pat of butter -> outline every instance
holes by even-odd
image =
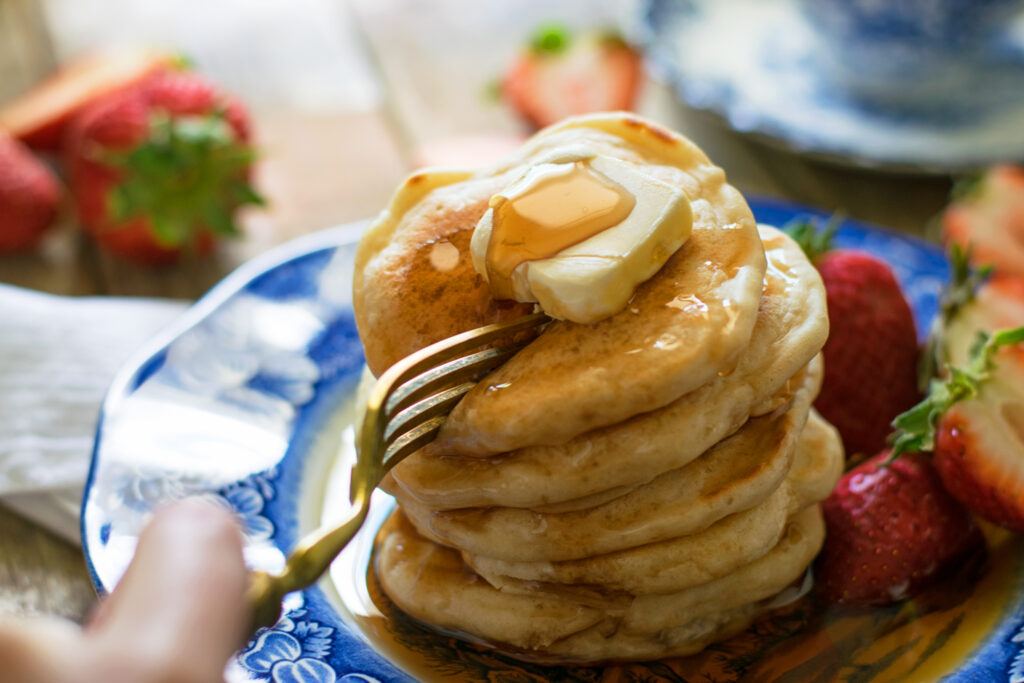
[[[488,281],[496,298],[538,303],[552,317],[583,323],[597,322],[624,309],[637,286],[654,275],[689,236],[693,224],[690,203],[684,192],[645,173],[641,166],[578,148],[549,156],[546,163],[536,163],[520,179],[491,198],[490,207],[476,227],[470,246],[475,269]]]

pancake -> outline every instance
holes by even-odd
[[[537,134],[506,160],[483,172],[424,171],[406,181],[360,243],[355,262],[354,308],[369,367],[377,376],[400,358],[458,332],[534,310],[534,305],[497,301],[471,262],[485,260],[479,247],[493,236],[484,226],[470,255],[471,234],[493,197],[529,172],[536,187],[549,182],[547,161],[597,158],[637,181],[625,195],[614,183],[571,190],[561,180],[528,197],[487,255],[487,272],[501,282],[523,254],[543,260],[565,248],[537,245],[577,238],[613,208],[615,250],[597,253],[585,237],[574,257],[634,260],[611,275],[631,283],[627,308],[588,325],[556,319],[535,334],[521,351],[478,383],[451,411],[435,440],[396,466],[381,484],[399,503],[376,536],[373,561],[382,589],[398,608],[435,629],[500,646],[522,658],[561,661],[645,660],[692,653],[747,626],[757,616],[800,595],[810,586],[807,568],[822,545],[824,526],[817,502],[827,495],[841,472],[842,451],[838,435],[811,408],[822,378],[821,350],[828,333],[825,292],[816,270],[795,243],[773,227],[757,226],[743,198],[692,142],[628,114],[606,113],[566,120]],[[667,232],[681,227],[687,199],[693,220],[688,239],[652,253],[633,231],[639,223]],[[572,271],[570,294],[545,305],[592,304],[572,298],[592,281]],[[658,219],[655,187],[665,191],[679,212]],[[589,172],[584,164],[557,168],[558,177]],[[645,276],[660,268],[633,290],[629,275]],[[581,212],[579,219],[558,217],[563,209]],[[639,215],[627,200],[631,196],[646,207]],[[566,194],[589,199],[561,206]],[[612,190],[612,201],[590,199]]]
[[[799,370],[809,363],[824,343],[828,331],[824,289],[816,271],[793,241],[773,228],[763,227],[760,232],[769,262],[756,323],[750,343],[732,372],[716,375],[710,382],[662,408],[582,435],[555,446],[535,446],[487,458],[452,456],[443,443],[434,442],[395,467],[383,488],[396,494],[400,485],[406,496],[434,509],[499,506],[503,507],[534,508],[577,500],[606,491],[640,486],[669,471],[686,465],[743,425],[755,411],[772,407],[761,405],[776,395]]]
[[[563,512],[543,512],[529,509],[500,507],[436,511],[417,503],[400,489],[395,494],[410,519],[423,535],[468,553],[511,562],[561,561],[598,555],[699,532],[726,516],[757,505],[777,489],[786,476],[813,398],[817,395],[821,379],[821,362],[800,373],[802,384],[792,397],[789,409],[751,420],[741,429],[686,466],[668,472],[626,494],[590,508]],[[780,531],[786,514],[777,523]]]
[[[812,414],[800,438],[796,456],[785,482],[754,507],[735,513],[698,533],[608,554],[561,562],[510,562],[463,552],[466,563],[494,586],[506,591],[523,592],[534,582],[556,583],[568,586],[595,586],[633,594],[674,592],[720,578],[765,554],[778,542],[790,518],[799,511],[827,496],[841,474],[843,463],[842,445],[835,430],[816,414]]]
[[[383,588],[400,609],[431,626],[474,636],[525,650],[579,661],[645,659],[692,653],[712,640],[740,629],[766,607],[762,603],[798,580],[821,545],[824,527],[816,505],[797,515],[778,544],[762,557],[722,578],[672,594],[643,595],[630,600],[613,600],[611,609],[602,609],[544,584],[535,584],[537,590],[527,595],[497,590],[465,567],[456,551],[439,546],[418,535],[399,510],[392,514],[379,535],[375,566]]]
[[[691,654],[705,647],[711,642],[738,632],[771,606],[771,599],[803,577],[807,567],[820,549],[824,536],[824,524],[818,506],[813,506],[801,512],[787,528],[785,535],[778,545],[760,559],[718,580],[669,595],[652,594],[638,597],[613,631],[602,631],[594,627],[568,637],[547,647],[546,652],[585,661],[604,660],[645,660]]]
[[[377,575],[386,593],[403,611],[433,627],[470,634],[486,640],[509,643],[529,650],[545,648],[556,640],[600,622],[605,616],[600,609],[566,601],[555,596],[537,596],[531,599],[515,598],[495,589],[467,568],[456,551],[434,544],[420,536],[397,509],[385,522],[378,534],[378,546],[374,555]]]
[[[426,344],[479,325],[499,314],[482,296],[482,280],[469,265],[464,236],[486,210],[488,198],[556,148],[585,146],[599,153],[641,165],[645,172],[686,191],[694,222],[690,237],[652,279],[638,286],[627,309],[589,326],[565,321],[554,322],[531,344],[478,385],[454,410],[438,438],[449,454],[489,455],[533,445],[560,443],[576,435],[662,406],[705,383],[718,372],[729,372],[749,339],[755,322],[766,262],[752,214],[739,193],[725,182],[725,176],[690,141],[622,114],[603,114],[552,128],[532,139],[510,163],[475,176],[446,173],[436,179],[427,171],[405,183],[382,216],[368,230],[357,251],[353,306],[370,367],[377,375],[391,363]],[[431,258],[441,241],[448,256]]]
[[[475,178],[471,173],[434,171],[416,173],[404,181],[389,206],[363,235],[357,247],[353,287],[353,308],[368,367],[378,378],[389,366],[418,349],[462,331],[533,312],[533,304],[494,300],[484,279],[475,272],[468,250],[474,226],[487,207],[489,197],[508,182],[497,177]]]
[[[796,456],[788,477],[801,481],[802,500],[804,505],[827,498],[831,493],[843,472],[845,464],[845,455],[840,435],[837,429],[823,418],[813,407],[801,437]]]
[[[777,488],[763,501],[751,508],[734,514],[697,533],[607,554],[560,562],[509,562],[463,553],[463,560],[490,584],[506,592],[531,594],[538,583],[558,584],[569,594],[599,586],[604,590],[639,595],[650,592],[669,593],[711,581],[727,574],[769,552],[780,540],[796,496],[788,482]]]
[[[773,596],[803,574],[820,548],[824,538],[824,523],[819,507],[812,505],[799,512],[787,527],[785,535],[771,551],[754,561],[714,581],[671,594],[646,594],[637,597],[625,619],[625,626],[629,629],[648,633],[706,616],[720,610],[726,610]]]
[[[553,644],[547,648],[548,657],[555,662],[568,662],[575,661],[588,664],[609,661],[634,661],[655,660],[670,657],[683,657],[697,653],[714,643],[724,640],[740,633],[767,609],[762,603],[752,603],[734,609],[723,611],[713,616],[691,620],[683,624],[652,634],[623,631],[613,619],[605,621]]]

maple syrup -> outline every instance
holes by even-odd
[[[579,664],[537,651],[526,652],[511,646],[425,624],[401,612],[384,593],[371,561],[365,575],[369,596],[383,616],[373,622],[373,643],[423,680],[445,677],[455,681],[477,681],[489,671],[506,674],[499,680],[644,680],[659,676],[673,680],[762,681],[786,680],[796,682],[857,679],[876,683],[922,683],[938,680],[955,672],[990,637],[1004,612],[1006,599],[1015,594],[1024,560],[1024,542],[1006,531],[989,529],[989,552],[968,556],[953,574],[908,603],[878,608],[827,608],[808,594],[758,619],[755,625],[720,645],[687,657],[663,659],[655,663],[611,662]]]
[[[492,290],[497,298],[513,299],[512,272],[523,262],[548,258],[621,222],[632,212],[637,199],[620,185],[595,172],[584,161],[568,164],[550,164],[532,170],[523,181],[527,186],[525,192],[511,198],[496,194],[489,203],[493,211],[493,228],[486,254],[487,270]]]

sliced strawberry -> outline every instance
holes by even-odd
[[[945,485],[952,495],[980,516],[995,524],[1024,534],[1024,398],[1019,390],[1012,389],[997,380],[985,387],[977,398],[954,407],[943,417],[938,426],[935,448],[935,465]],[[1017,375],[1017,382],[1024,381],[1024,377]]]
[[[33,148],[55,152],[60,148],[66,126],[77,113],[102,96],[138,83],[155,74],[165,71],[175,65],[179,60],[164,53],[137,50],[94,53],[80,57],[66,64],[50,77],[13,101],[0,108],[0,126]]]
[[[929,458],[920,454],[904,454],[887,465],[891,452],[883,451],[845,474],[831,495],[822,504],[827,533],[816,571],[817,584],[822,595],[828,602],[855,605],[884,605],[911,597],[947,570],[953,562],[983,545],[981,533],[966,510],[945,490]]]
[[[958,312],[953,314],[946,326],[945,338],[947,362],[953,365],[961,366],[969,362],[971,347],[980,331],[987,332],[1024,325],[1024,279],[996,274],[978,288],[973,298],[961,306]],[[1002,349],[999,354],[1000,360],[1011,354],[1012,349]]]
[[[535,37],[530,48],[519,55],[506,74],[502,86],[502,96],[528,124],[538,129],[550,125],[568,116],[600,111],[629,110],[633,108],[642,75],[642,61],[640,55],[620,39],[607,36],[584,36],[572,41],[564,30],[556,27],[546,27]]]
[[[944,240],[948,243],[955,243],[966,249],[973,248],[972,261],[976,264],[993,264],[997,273],[1024,277],[1024,168],[1006,165],[991,168],[958,197],[945,211],[942,220]]]
[[[1024,344],[1006,345],[993,354],[987,374],[974,388],[974,392],[948,409],[938,423],[935,439],[935,462],[942,479],[952,494],[979,515],[998,525],[1024,533]],[[1012,277],[997,276],[980,288],[974,301],[964,306],[946,328],[946,345],[950,363],[956,367],[971,362],[971,344],[978,332],[1024,325],[1024,280]]]

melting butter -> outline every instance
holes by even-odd
[[[594,322],[624,309],[637,286],[655,274],[689,236],[692,225],[690,203],[684,192],[645,173],[642,166],[575,148],[549,157],[549,161],[529,167],[520,179],[491,198],[490,207],[476,227],[470,247],[475,269],[488,280],[495,298],[539,303],[550,316],[584,323]]]
[[[597,174],[584,162],[577,161],[572,163],[546,164],[531,169],[522,182],[525,190],[511,197],[495,194],[490,203],[493,213],[493,226],[486,256],[486,268],[495,298],[510,299],[515,298],[511,280],[513,271],[524,262],[550,258],[567,248],[622,222],[633,210],[637,199],[618,184]]]

